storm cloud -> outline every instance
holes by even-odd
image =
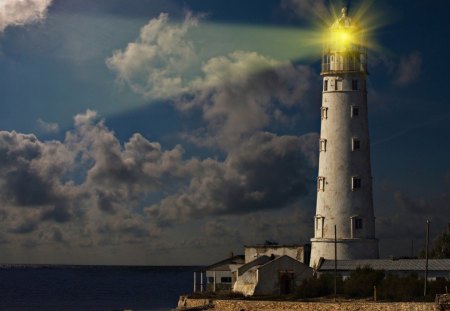
[[[293,136],[280,136],[260,131],[244,142],[236,149],[229,153],[226,159],[222,162],[210,159],[206,159],[200,163],[197,171],[186,188],[175,194],[165,198],[160,202],[146,209],[147,213],[156,217],[165,223],[192,218],[204,217],[212,215],[235,214],[245,214],[257,211],[271,209],[282,209],[303,196],[310,195],[311,185],[314,185],[314,173],[311,169],[316,165],[317,134],[310,134],[299,137]]]
[[[300,198],[309,195],[313,177],[312,168],[316,166],[317,134],[309,134],[302,136],[279,136],[268,132],[256,131],[240,144],[232,147],[224,160],[187,158],[181,145],[165,151],[158,142],[151,142],[140,134],[135,134],[122,144],[96,112],[89,110],[74,117],[74,128],[66,133],[64,141],[41,141],[34,135],[22,134],[14,132],[0,132],[0,167],[2,236],[6,236],[9,240],[29,244],[62,243],[82,247],[97,245],[118,245],[122,243],[140,243],[160,236],[166,227],[201,217],[206,219],[212,215],[242,215],[261,210],[280,209],[288,206]],[[146,201],[157,201],[145,209]],[[239,234],[234,230],[231,234],[237,238]],[[206,230],[216,230],[210,225]]]

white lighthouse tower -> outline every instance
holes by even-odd
[[[375,237],[375,231],[372,188],[366,83],[367,71],[367,52],[363,33],[347,14],[347,8],[342,8],[342,14],[328,31],[325,40],[322,62],[323,90],[321,113],[321,127],[319,169],[317,184],[317,202],[310,265],[314,268],[321,257],[335,259],[335,225],[337,233],[337,259],[378,259],[378,241]]]

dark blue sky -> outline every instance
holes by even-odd
[[[315,200],[315,179],[317,172],[317,140],[320,127],[319,109],[321,100],[320,46],[311,44],[310,35],[320,31],[314,14],[329,6],[330,2],[306,0],[223,1],[189,0],[111,0],[91,1],[69,0],[33,0],[34,5],[27,8],[0,6],[7,17],[0,21],[0,195],[0,262],[164,264],[202,264],[242,250],[242,245],[274,240],[283,243],[304,243],[311,237]],[[370,51],[369,111],[376,222],[382,256],[410,254],[411,239],[415,241],[417,251],[422,247],[426,219],[431,219],[433,236],[444,230],[450,219],[450,114],[446,70],[450,68],[444,57],[450,46],[449,2],[441,0],[430,4],[420,1],[375,1],[364,17],[374,29],[373,36],[380,47]],[[368,1],[351,1],[350,13],[354,12]]]

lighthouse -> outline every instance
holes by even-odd
[[[363,31],[348,15],[348,11],[345,6],[341,11],[341,15],[327,31],[323,49],[321,74],[323,78],[319,167],[317,181],[317,194],[316,213],[314,219],[314,236],[311,240],[311,255],[310,266],[316,267],[321,257],[334,260],[336,246],[337,259],[378,259],[378,241],[375,237],[375,221],[373,203],[369,136],[366,79],[368,74],[367,67],[367,49]]]

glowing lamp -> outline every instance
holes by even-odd
[[[347,9],[343,8],[341,17],[335,21],[332,25],[326,32],[324,39],[324,46],[322,66],[322,74],[325,74],[329,72],[362,72],[367,73],[367,52],[363,37],[363,31],[353,22],[351,18],[347,16]]]

